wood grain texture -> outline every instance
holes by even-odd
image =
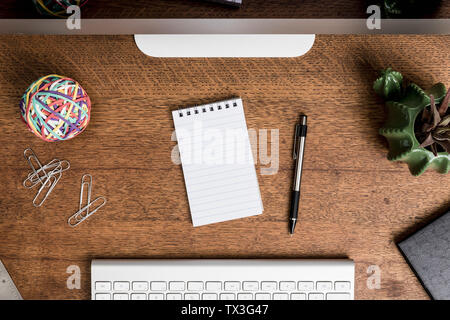
[[[412,177],[404,164],[386,161],[386,142],[377,132],[384,119],[383,102],[373,93],[372,84],[378,70],[390,65],[421,86],[428,87],[439,81],[450,86],[449,36],[318,36],[312,50],[304,57],[287,59],[158,59],[145,56],[137,49],[131,36],[0,36],[0,144],[2,148],[0,156],[0,256],[25,299],[90,299],[89,261],[93,258],[273,258],[348,257],[356,261],[356,299],[425,299],[426,294],[396,248],[395,242],[447,209],[450,193],[448,186],[450,176],[427,172],[420,177]],[[192,227],[181,167],[171,162],[173,124],[169,110],[174,107],[213,101],[234,96],[242,97],[249,129],[279,129],[279,171],[273,175],[260,175],[260,169],[268,166],[258,163],[257,171],[265,212],[260,216],[196,228]],[[26,87],[39,77],[51,73],[61,74],[78,80],[90,95],[93,105],[91,122],[85,132],[75,139],[60,143],[45,143],[27,131],[19,116],[18,102]],[[31,146],[44,163],[56,157],[69,160],[71,165],[44,206],[38,209],[32,206],[33,192],[24,189],[21,184],[29,169],[21,153]],[[293,173],[292,146],[294,124],[300,110],[309,116],[309,129],[305,157],[299,225],[293,238],[287,233],[288,198]],[[68,227],[65,220],[77,209],[81,176],[86,173],[94,175],[93,196],[105,195],[109,202],[97,214],[74,230]],[[66,267],[78,264],[82,271],[82,290],[66,289]],[[378,265],[382,272],[381,290],[369,290],[366,285],[368,265]]]
[[[332,0],[274,0],[270,1],[264,0],[244,0],[241,8],[235,8],[202,0],[136,0],[132,1],[126,0],[90,0],[81,13],[84,18],[204,18],[367,18],[366,10],[368,5],[375,1],[361,0],[342,0],[338,1]],[[1,0],[0,5],[0,18],[35,18],[39,16],[30,0],[26,3],[22,0]],[[422,12],[422,18],[450,18],[450,5],[449,1],[442,0],[440,4],[436,9],[429,12]]]

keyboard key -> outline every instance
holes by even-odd
[[[328,282],[318,281],[316,284],[316,290],[319,291],[328,291],[332,290],[332,282]]]
[[[220,300],[235,300],[235,294],[231,293],[224,293],[220,294]]]
[[[326,297],[328,301],[329,300],[350,300],[350,294],[348,293],[328,293]]]
[[[253,300],[253,294],[249,293],[239,293],[237,296],[238,300]]]
[[[113,295],[113,300],[129,300],[129,295],[124,293],[117,293]]]
[[[310,291],[314,290],[314,282],[310,281],[302,281],[298,282],[298,290],[301,291]]]
[[[275,282],[262,282],[261,285],[261,290],[266,291],[276,291],[277,289],[277,283]]]
[[[133,282],[132,285],[133,291],[147,291],[148,289],[148,283],[146,282]]]
[[[147,297],[145,293],[136,293],[131,295],[131,300],[147,300]]]
[[[308,295],[308,299],[311,300],[324,300],[324,295],[321,293],[311,293]]]
[[[169,300],[182,300],[183,298],[181,293],[169,293],[166,295],[166,299]]]
[[[209,291],[221,291],[222,289],[222,283],[220,282],[206,282],[206,290]]]
[[[149,300],[164,300],[164,294],[160,293],[153,293],[149,294]]]
[[[155,282],[151,282],[151,291],[165,291],[167,290],[167,286],[166,282],[156,281]]]
[[[296,290],[296,286],[295,282],[291,281],[281,281],[280,284],[280,291],[292,291]]]
[[[184,297],[186,301],[187,300],[200,300],[200,294],[196,293],[186,293]]]
[[[203,291],[204,285],[204,283],[199,281],[194,281],[196,282],[188,282],[187,287],[189,291]]]
[[[339,281],[335,282],[335,291],[349,291],[351,288],[351,284],[350,282],[342,281]]]
[[[111,295],[107,293],[99,293],[95,295],[95,299],[98,300],[111,300]]]
[[[273,300],[289,300],[289,295],[286,293],[274,293],[273,296]]]
[[[231,282],[225,282],[224,288],[225,286],[225,291],[239,291],[240,289],[240,282],[233,281]]]
[[[129,291],[130,289],[130,283],[128,282],[114,282],[114,290],[117,291]]]
[[[169,285],[169,289],[172,291],[184,291],[185,289],[185,283],[183,282],[178,281],[176,282],[170,282]]]
[[[202,300],[217,300],[218,298],[217,294],[213,293],[206,293],[202,295]]]
[[[95,287],[96,291],[110,291],[111,289],[111,282],[95,282]]]
[[[243,290],[246,291],[255,291],[259,290],[259,283],[255,281],[245,281],[247,282],[243,282]]]
[[[304,293],[292,293],[291,296],[291,300],[306,300],[306,294]]]
[[[255,300],[271,300],[271,294],[269,293],[256,293],[255,296]]]

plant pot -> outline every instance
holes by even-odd
[[[440,103],[444,98],[447,92],[444,84],[439,83],[434,85],[431,89],[425,91],[415,84],[411,84],[407,86],[400,98],[396,100],[390,100],[386,102],[387,112],[388,112],[387,119],[383,127],[378,132],[387,139],[389,146],[389,151],[387,157],[389,161],[401,161],[407,163],[410,171],[413,175],[417,176],[423,173],[426,169],[431,168],[441,173],[447,173],[450,168],[450,158],[448,152],[438,152],[436,156],[431,151],[426,148],[421,147],[415,133],[415,125],[418,117],[426,107],[429,107],[431,103],[430,95],[433,95],[436,103]],[[385,87],[386,96],[395,95]],[[377,81],[380,85],[380,77]]]

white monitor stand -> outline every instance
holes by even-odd
[[[315,40],[315,35],[311,34],[201,34],[147,34],[145,35],[135,35],[135,41],[138,48],[147,55],[155,57],[296,57],[306,54],[312,47]]]

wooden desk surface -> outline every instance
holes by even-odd
[[[318,36],[314,48],[304,57],[288,59],[160,59],[147,57],[138,51],[131,36],[0,36],[0,144],[2,148],[0,155],[0,256],[25,299],[90,299],[90,260],[94,258],[307,258],[349,257],[356,262],[356,299],[422,299],[428,297],[396,248],[395,241],[422,225],[448,208],[450,176],[429,172],[420,177],[411,177],[405,165],[386,161],[386,142],[377,132],[384,119],[383,103],[372,91],[372,82],[380,69],[389,65],[425,88],[440,80],[450,86],[449,36]],[[259,175],[261,164],[256,165],[265,212],[260,216],[196,228],[192,227],[181,167],[171,162],[173,124],[169,108],[217,100],[232,96],[242,96],[249,129],[279,129],[279,169],[276,175]],[[51,73],[61,74],[77,79],[89,93],[93,104],[91,123],[80,137],[61,143],[45,143],[29,132],[19,118],[18,101],[28,85],[39,77]],[[69,160],[71,167],[42,208],[34,208],[31,203],[35,192],[22,188],[22,181],[30,170],[22,154],[26,147],[32,147],[44,163],[56,157]],[[300,110],[308,114],[310,124],[305,159],[299,224],[294,237],[287,235],[288,196],[293,173],[292,148],[294,124]],[[77,210],[81,176],[86,173],[94,175],[93,196],[104,195],[109,199],[106,207],[76,229],[69,228],[65,220]],[[66,268],[71,265],[79,265],[82,272],[82,290],[66,289]],[[371,264],[381,267],[381,290],[369,290],[366,285],[367,269]]]
[[[82,17],[87,18],[215,18],[363,18],[367,18],[366,10],[369,4],[373,5],[374,1],[358,0],[278,0],[274,1],[260,0],[244,0],[241,8],[235,8],[215,3],[211,3],[205,0],[136,0],[132,1],[126,0],[90,0],[82,11]],[[1,0],[0,5],[0,18],[35,18],[39,17],[30,0],[27,5],[19,0]],[[440,4],[434,9],[429,12],[424,12],[422,18],[450,18],[450,2],[441,0]]]

